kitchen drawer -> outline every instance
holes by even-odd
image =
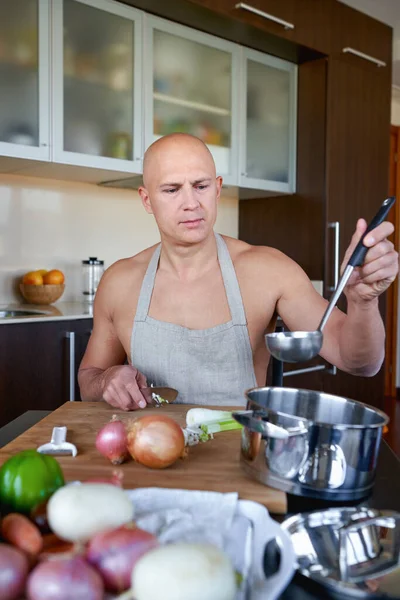
[[[268,32],[278,37],[289,40],[325,53],[329,53],[330,47],[330,13],[332,0],[247,0],[241,3],[237,0],[192,0],[197,4]]]
[[[390,69],[391,65],[392,47],[392,30],[389,26],[374,19],[336,0],[334,0],[332,7],[332,54],[336,56],[342,55],[353,64],[373,68],[377,68],[377,64],[367,58],[376,59],[387,64],[380,67]],[[353,51],[360,52],[368,56],[362,57],[353,54]],[[347,53],[343,51],[347,49]]]

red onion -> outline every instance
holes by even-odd
[[[110,460],[112,464],[117,465],[123,463],[128,456],[126,430],[124,424],[120,421],[116,415],[113,415],[112,420],[100,429],[96,437],[96,448],[101,454]]]
[[[108,483],[114,485],[118,487],[123,488],[123,479],[124,475],[122,471],[123,470],[117,469],[113,470],[111,478],[108,479],[104,478],[91,478],[84,481],[84,483]]]
[[[29,569],[28,558],[19,550],[9,545],[0,543],[0,596],[1,600],[15,600],[21,597],[24,590]]]
[[[28,579],[27,590],[27,596],[28,600],[70,600],[103,600],[104,592],[104,586],[100,575],[81,558],[77,557],[71,558],[59,558],[46,561],[41,563],[33,570]]]
[[[155,414],[136,419],[128,423],[127,430],[127,444],[128,450],[134,460],[148,467],[159,469],[165,468],[171,465],[180,457],[184,457],[186,452],[184,435],[180,426],[171,418],[165,415]]]
[[[142,530],[133,524],[122,526],[113,530],[102,532],[94,536],[89,543],[87,551],[87,559],[101,574],[107,590],[114,592],[122,592],[130,588],[132,570],[139,558],[148,551],[158,546],[158,541],[156,537],[146,531]]]

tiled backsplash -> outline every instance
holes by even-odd
[[[27,271],[42,268],[60,268],[66,275],[66,289],[61,301],[82,300],[81,261],[89,256],[96,256],[104,260],[106,267],[121,258],[130,256],[159,241],[159,234],[153,216],[146,214],[137,191],[105,188],[94,185],[10,175],[0,175],[0,304],[22,299],[17,290],[21,276]],[[234,237],[238,237],[238,202],[236,198],[224,197],[220,199],[218,217],[215,229],[221,233]]]

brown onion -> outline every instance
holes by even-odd
[[[28,600],[103,600],[104,592],[104,586],[100,575],[80,557],[73,558],[60,558],[49,560],[42,562],[33,570],[28,579],[27,590],[27,596]]]
[[[158,541],[156,537],[146,531],[139,529],[133,524],[128,524],[115,529],[100,533],[96,535],[90,540],[87,551],[87,559],[96,569],[102,576],[107,590],[114,592],[122,592],[130,588],[132,570],[138,559],[148,551],[158,546]]]
[[[165,415],[157,414],[142,417],[129,422],[127,426],[127,446],[130,453],[134,460],[148,467],[158,469],[166,468],[174,463],[179,458],[185,456],[185,441],[183,432],[180,426],[171,418]]]
[[[0,543],[0,596],[1,600],[15,600],[21,597],[24,590],[29,568],[28,558],[19,550],[9,545]]]
[[[127,449],[127,439],[125,425],[118,419],[117,415],[113,415],[111,421],[101,428],[96,437],[96,448],[101,454],[110,460],[112,464],[117,465],[123,463],[129,455]]]

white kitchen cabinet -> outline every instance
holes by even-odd
[[[236,88],[239,71],[239,46],[216,37],[158,18],[145,15],[145,22],[144,70],[145,102],[145,147],[163,135],[175,132],[189,133],[197,136],[205,142],[213,155],[216,164],[217,174],[222,176],[226,185],[237,185],[239,106],[237,100]]]
[[[297,69],[295,64],[249,49],[242,49],[240,97],[240,113],[241,117],[240,138],[240,178],[239,183],[240,187],[279,193],[291,193],[295,192],[296,164]]]
[[[49,146],[49,100],[50,96],[49,49],[50,29],[49,0],[13,0],[13,2],[0,1],[0,156],[47,161],[50,159]]]
[[[206,143],[214,158],[218,175],[223,176],[224,185],[242,189],[240,194],[287,193],[295,192],[297,80],[297,65],[243,47],[218,37],[156,17],[113,0],[15,0],[11,3],[0,0],[0,157],[13,157],[16,171],[33,175],[74,179],[136,188],[140,180],[144,151],[153,141],[166,134],[179,131],[194,134]],[[18,159],[35,159],[26,164]],[[5,162],[3,170],[13,171]]]
[[[53,102],[53,162],[124,172],[141,172],[141,163],[143,151],[142,122],[142,12],[109,0],[53,0],[53,59],[52,80]]]

